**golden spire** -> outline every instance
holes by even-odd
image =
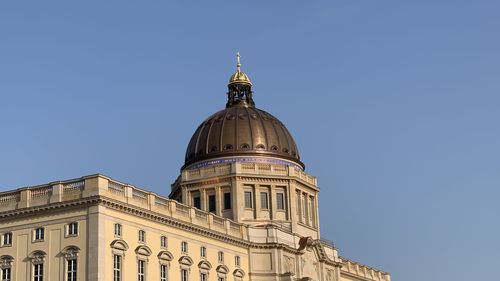
[[[238,51],[236,55],[237,59],[237,70],[231,77],[229,81],[229,85],[234,84],[243,84],[252,85],[252,84],[248,75],[241,71],[241,64],[240,59],[241,57],[239,52]]]

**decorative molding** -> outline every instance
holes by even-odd
[[[46,255],[47,254],[43,251],[39,250],[35,250],[28,256],[32,263],[35,264],[40,264],[44,263]]]
[[[75,259],[77,258],[80,251],[80,248],[76,246],[67,246],[60,252],[64,255],[65,259]]]

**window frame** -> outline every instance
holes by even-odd
[[[285,196],[284,192],[277,192],[276,195],[276,210],[279,211],[285,211],[286,209],[285,200]]]
[[[206,258],[207,252],[207,248],[205,246],[201,246],[200,249],[200,257],[202,258]]]
[[[224,262],[224,253],[223,251],[219,251],[218,254],[218,263],[219,263],[223,264]]]
[[[138,258],[137,261],[137,280],[140,281],[146,281],[147,279],[147,261],[143,259]]]
[[[11,232],[7,232],[2,234],[1,243],[0,247],[8,247],[12,246],[13,242],[13,233]],[[6,241],[7,239],[8,237],[8,241]]]
[[[207,207],[208,212],[212,213],[216,213],[217,205],[216,200],[216,196],[215,194],[211,194],[207,196],[208,204],[208,209]]]
[[[6,268],[1,268],[0,273],[0,280],[5,281],[12,281],[12,268],[10,267],[4,267]],[[8,273],[8,277],[7,275]]]
[[[122,275],[123,261],[123,255],[115,254],[113,254],[113,281],[120,281],[124,280],[122,279],[123,273]],[[117,261],[117,257],[118,259],[118,264]]]
[[[41,263],[37,263],[33,264],[32,269],[33,267],[33,273],[32,278],[33,276],[33,281],[43,281],[44,275],[44,264],[42,261]]]
[[[164,264],[160,264],[160,281],[168,281],[168,269],[169,269],[168,265]]]
[[[67,228],[66,233],[66,237],[74,237],[78,236],[79,226],[78,222],[70,222],[72,223],[68,223],[66,227]]]
[[[226,210],[231,210],[232,208],[232,199],[231,192],[227,192],[223,193],[223,209]]]
[[[187,254],[189,249],[188,247],[188,243],[185,241],[181,241],[181,252]]]
[[[266,191],[261,191],[260,194],[260,204],[261,204],[260,208],[265,210],[269,210],[269,193]]]
[[[163,235],[161,236],[160,237],[160,247],[164,249],[168,248],[168,240],[167,236]]]
[[[123,227],[122,224],[118,223],[115,223],[114,226],[114,236],[117,237],[121,238],[122,236],[123,231]]]
[[[253,203],[253,192],[251,191],[244,191],[244,208],[247,209],[253,209],[254,204]]]
[[[66,277],[65,281],[77,281],[78,263],[76,258],[72,258],[70,259],[66,259]],[[73,267],[75,268],[71,267],[70,266],[71,263]],[[71,277],[70,275],[71,273]]]
[[[45,228],[43,227],[39,227],[35,229],[33,233],[33,242],[39,242],[44,241],[45,235]]]
[[[144,230],[140,229],[138,232],[138,242],[141,243],[146,243],[146,232]]]

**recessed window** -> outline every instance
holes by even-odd
[[[1,280],[4,281],[4,280],[6,281],[10,281],[12,280],[11,273],[11,268],[9,267],[7,268],[2,268],[1,271]]]
[[[188,253],[188,243],[184,241],[182,242],[181,243],[181,251],[184,253]]]
[[[255,147],[260,150],[261,150],[265,149],[265,145],[261,144],[259,144]]]
[[[114,255],[113,258],[113,281],[120,281],[122,280],[121,275],[122,277],[121,271],[122,273],[122,256],[120,255]]]
[[[163,248],[167,248],[167,237],[165,236],[161,236],[160,239],[160,246]]]
[[[181,269],[181,281],[188,281],[188,270],[186,269]]]
[[[285,208],[284,193],[276,193],[276,208],[279,210],[284,210]]]
[[[122,235],[122,225],[117,223],[115,223],[114,226],[114,235],[118,237],[121,237]]]
[[[193,197],[193,206],[196,208],[201,209],[201,199],[198,195],[197,197]]]
[[[206,258],[206,254],[207,250],[206,247],[202,246],[201,248],[200,246],[200,255],[202,258]]]
[[[248,191],[246,191],[245,193],[244,191],[245,208],[253,208],[252,196],[252,192]]]
[[[138,241],[144,243],[146,238],[146,234],[144,230],[139,230],[138,235]]]
[[[244,149],[250,149],[250,145],[245,143],[241,145],[241,148]]]
[[[200,281],[207,281],[208,280],[207,275],[206,273],[200,273]]]
[[[216,199],[215,195],[209,195],[208,198],[208,211],[214,213],[216,212]]]
[[[263,209],[267,209],[269,208],[268,199],[268,193],[266,192],[261,192],[260,194],[261,204],[261,208]]]
[[[67,225],[68,228],[67,233],[70,236],[77,236],[78,234],[78,224],[77,222],[73,222]]]
[[[71,260],[67,260],[67,281],[77,281],[77,260],[75,259],[69,259]]]
[[[43,281],[44,268],[43,263],[33,264],[33,280],[36,281]]]
[[[224,252],[220,251],[218,253],[218,261],[219,263],[223,263],[224,261]]]
[[[277,151],[278,149],[279,148],[275,145],[271,146],[271,148],[272,151]]]
[[[160,264],[160,281],[167,281],[167,272],[168,270],[167,265],[162,264],[161,266]]]
[[[241,263],[240,258],[239,256],[235,256],[235,266],[240,267]]]
[[[12,232],[8,232],[8,233],[3,234],[2,242],[2,246],[8,246],[12,245],[12,242],[13,236]]]
[[[34,234],[35,241],[43,241],[44,239],[44,228],[42,227],[35,229]]]
[[[224,193],[223,197],[224,199],[224,209],[226,210],[231,209],[231,193]]]
[[[146,279],[146,271],[145,267],[146,262],[143,260],[138,260],[138,264],[137,262],[138,267],[137,270],[138,268],[137,274],[138,272],[138,281],[145,281]]]

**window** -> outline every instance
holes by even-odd
[[[167,281],[167,265],[162,264],[161,266],[160,264],[160,281]]]
[[[181,281],[188,281],[188,270],[186,269],[181,269]]]
[[[231,193],[224,193],[224,209],[226,210],[231,209]]]
[[[114,235],[118,237],[121,237],[122,235],[122,225],[117,223],[115,224],[114,225]]]
[[[8,268],[3,268],[1,272],[1,280],[4,281],[11,281],[11,269],[10,267]]]
[[[144,230],[139,230],[138,234],[138,238],[139,242],[143,242],[144,243],[146,238],[146,234]]]
[[[218,277],[218,281],[225,281],[225,278],[220,276]]]
[[[268,193],[266,192],[262,192],[260,193],[261,203],[261,208],[264,209],[269,209],[268,198]]]
[[[277,193],[276,196],[276,206],[278,210],[285,210],[284,197],[284,193]]]
[[[207,281],[207,274],[205,273],[201,273],[200,276],[200,281]]]
[[[33,240],[37,241],[41,241],[44,240],[44,228],[42,227],[35,229],[35,239]]]
[[[146,274],[145,271],[145,261],[143,260],[138,260],[138,281],[145,281]]]
[[[43,281],[43,263],[38,263],[40,264],[34,264],[33,269],[33,280],[36,281]]]
[[[246,191],[245,193],[244,191],[245,208],[253,208],[252,196],[252,192]]]
[[[69,224],[68,223],[67,229],[68,233],[66,233],[70,236],[74,236],[78,235],[78,224],[77,222],[73,222]]]
[[[7,246],[12,245],[12,236],[13,236],[12,232],[7,232],[9,233],[5,233],[3,236],[2,242],[2,246]]]
[[[114,255],[113,258],[113,281],[121,281],[121,277],[122,261],[122,256],[118,255]]]
[[[235,266],[239,267],[241,263],[240,261],[240,257],[239,256],[235,256]]]
[[[203,258],[207,257],[206,256],[206,247],[202,246],[200,249],[200,256]]]
[[[181,243],[181,251],[184,253],[188,253],[188,243],[184,241],[182,242]]]
[[[209,206],[208,211],[214,213],[212,212],[216,212],[216,199],[215,195],[209,195],[208,200],[208,204]]]
[[[69,259],[71,260],[67,260],[67,281],[76,281],[77,279],[77,260],[75,259]]]
[[[160,246],[163,248],[167,248],[167,237],[165,236],[161,236],[160,239]]]
[[[224,261],[224,253],[221,251],[219,251],[218,254],[218,261],[219,263],[223,263]]]
[[[201,198],[199,197],[193,197],[193,206],[196,208],[201,209]]]

